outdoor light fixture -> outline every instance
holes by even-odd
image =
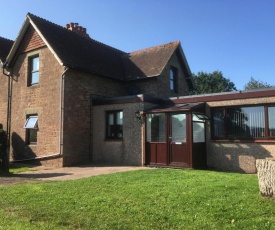
[[[145,113],[142,111],[138,111],[138,109],[135,113],[135,118],[138,120],[143,121],[144,116],[145,118]]]

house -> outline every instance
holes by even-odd
[[[7,126],[11,144],[11,161],[26,161],[35,160],[40,163],[56,166],[67,166],[91,161],[94,150],[93,137],[97,135],[93,127],[93,98],[107,98],[143,94],[147,94],[153,97],[166,97],[184,95],[188,95],[194,86],[187,62],[179,42],[174,42],[135,52],[127,53],[101,43],[90,38],[85,29],[76,23],[67,24],[66,27],[62,27],[32,14],[28,13],[16,39],[3,64],[3,75],[9,72],[10,78],[2,76],[0,82],[9,93],[9,100],[7,100],[7,91],[0,94],[1,106],[6,109],[9,103],[10,112],[1,114],[0,121]],[[106,141],[117,142],[113,139],[119,135],[117,130],[115,136],[106,135]],[[10,79],[10,86],[8,87],[7,79]],[[109,117],[117,114],[110,112]],[[141,164],[141,160],[133,164]],[[126,161],[122,164],[132,164]]]
[[[213,168],[219,170],[255,173],[255,159],[275,158],[275,89],[189,96],[195,88],[190,69],[180,43],[177,41],[129,53],[124,52],[94,40],[87,33],[86,29],[73,22],[63,27],[28,13],[16,39],[10,48],[5,39],[0,39],[0,51],[3,70],[0,77],[1,84],[4,90],[0,95],[1,107],[0,122],[6,125],[11,144],[11,162],[31,162],[59,167],[91,162],[95,164],[136,165],[145,165],[161,167]]]

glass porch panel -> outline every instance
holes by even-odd
[[[182,142],[186,143],[186,114],[174,114],[176,115],[171,115],[171,121],[172,127],[171,125],[172,142]]]
[[[193,122],[193,143],[200,143],[205,142],[205,123],[201,122]]]
[[[166,140],[166,117],[164,113],[161,113],[157,114],[149,114],[147,119],[146,122],[146,133],[147,139],[146,137],[147,142],[165,142]]]

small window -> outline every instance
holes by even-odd
[[[122,139],[123,137],[123,112],[121,111],[112,111],[105,113],[107,114],[106,119],[106,139]]]
[[[30,69],[29,76],[28,84],[29,86],[34,85],[39,83],[39,57],[37,56],[33,57],[32,56],[29,60]]]
[[[177,93],[177,69],[175,68],[171,68],[170,71],[170,75],[169,73],[170,77],[170,90]]]
[[[29,144],[37,144],[37,140],[38,124],[38,116],[36,115],[29,115],[27,118],[26,122],[24,126],[24,127],[26,130],[26,143]]]

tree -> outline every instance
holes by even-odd
[[[5,131],[3,130],[3,126],[4,125],[0,124],[0,173],[9,173],[9,166],[7,150],[7,135]]]
[[[244,90],[253,90],[265,88],[269,88],[274,87],[274,86],[260,80],[257,80],[252,77],[251,77],[249,82],[248,83],[244,85]]]
[[[194,94],[205,94],[214,93],[227,92],[237,90],[234,83],[229,80],[231,79],[224,78],[222,72],[220,71],[215,71],[211,73],[200,72],[196,75],[193,74],[194,81],[197,88]]]

